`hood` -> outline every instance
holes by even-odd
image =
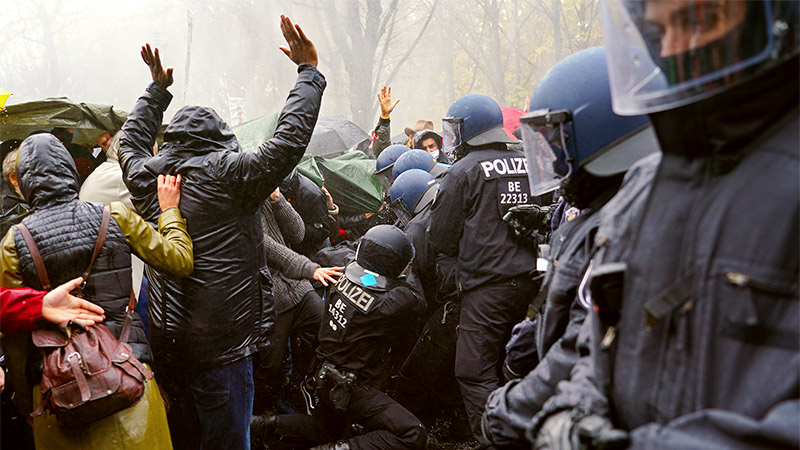
[[[41,133],[26,138],[21,144],[16,167],[20,190],[27,201],[32,207],[37,208],[53,204],[77,200],[79,189],[79,176],[72,157],[61,141],[51,134],[47,133]]]
[[[202,165],[202,159],[193,159],[193,157],[223,151],[241,152],[241,147],[232,130],[222,118],[211,108],[196,106],[185,106],[177,112],[165,131],[163,144],[155,157],[149,159],[145,164],[147,170],[155,174],[174,174],[190,168],[195,165]]]
[[[211,108],[196,106],[186,106],[179,109],[165,131],[162,150],[166,152],[184,152],[196,155],[206,154],[211,152],[228,150],[236,152],[241,151],[241,147],[232,130],[216,112]]]

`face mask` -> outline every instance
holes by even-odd
[[[435,162],[438,158],[440,154],[440,150],[438,149],[430,153],[430,154],[433,158]]]

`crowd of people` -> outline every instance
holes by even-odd
[[[798,132],[800,13],[797,2],[701,0],[608,0],[600,4],[606,45],[576,52],[554,65],[534,87],[518,130],[506,130],[501,107],[488,95],[467,94],[448,107],[439,133],[427,119],[406,128],[402,142],[392,142],[390,117],[398,102],[388,86],[379,91],[380,117],[372,135],[375,176],[387,195],[379,211],[344,214],[329,191],[295,169],[311,139],[327,80],[317,68],[316,48],[301,28],[282,15],[280,25],[288,46],[280,48],[297,66],[298,75],[271,137],[252,153],[243,153],[234,133],[213,109],[190,105],[177,110],[157,144],[174,74],[148,44],[140,51],[153,79],[122,126],[101,136],[102,158],[72,150],[70,130],[57,129],[3,142],[2,245],[3,444],[24,448],[315,448],[324,450],[426,448],[432,425],[447,417],[447,429],[437,437],[475,448],[596,449],[635,448],[800,448],[800,136]],[[51,348],[35,336],[41,330],[61,330],[67,339],[97,325],[106,327],[144,368],[142,400],[89,423],[69,426],[60,414],[75,407],[47,377]],[[63,363],[78,385],[92,375],[81,355],[63,354]],[[91,381],[80,387],[80,405],[101,405]]]

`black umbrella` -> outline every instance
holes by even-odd
[[[355,147],[368,138],[368,134],[357,125],[342,116],[330,116],[319,118],[307,148],[307,154],[318,156],[333,156],[345,153],[348,150]]]

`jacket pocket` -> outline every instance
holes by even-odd
[[[800,343],[797,338],[797,322],[800,303],[798,299],[798,283],[796,278],[775,270],[771,271],[764,271],[728,269],[719,274],[719,299],[725,312],[721,331],[724,336],[754,345],[762,345],[794,350],[800,349]]]

